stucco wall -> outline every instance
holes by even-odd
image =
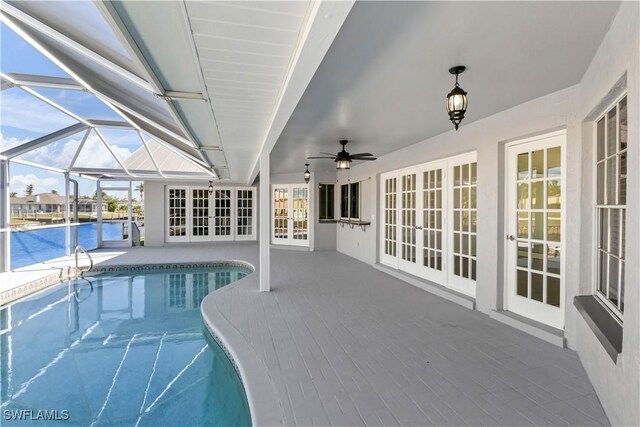
[[[640,202],[639,61],[639,2],[627,2],[622,4],[613,23],[580,83],[571,87],[525,103],[480,121],[463,123],[458,133],[453,130],[380,157],[378,161],[354,166],[350,171],[338,173],[338,182],[365,180],[362,185],[362,218],[372,221],[372,227],[366,231],[337,227],[336,249],[340,252],[371,264],[376,263],[379,251],[377,209],[379,205],[378,189],[380,173],[477,150],[478,168],[478,232],[477,309],[484,312],[502,307],[504,291],[503,285],[504,227],[505,143],[514,140],[563,128],[567,130],[564,201],[567,207],[565,218],[565,335],[568,347],[576,349],[612,423],[616,425],[640,425],[640,290],[638,284],[640,273]],[[628,98],[629,131],[627,200],[626,277],[623,352],[616,365],[609,357],[573,305],[575,295],[593,294],[593,175],[593,119],[589,117],[625,73]],[[474,102],[473,88],[464,88],[469,91],[471,110]]]
[[[363,181],[361,190],[362,218],[372,221],[372,226],[364,232],[358,228],[337,227],[337,250],[365,262],[372,264],[377,262],[379,225],[377,217],[379,174],[385,172],[476,150],[478,162],[478,244],[482,249],[478,254],[477,287],[477,308],[485,312],[501,307],[504,233],[502,202],[504,182],[503,172],[504,164],[504,144],[509,141],[564,128],[568,131],[568,158],[572,159],[566,169],[568,173],[573,173],[581,166],[573,152],[579,151],[575,113],[578,101],[578,88],[574,86],[523,104],[485,119],[461,126],[459,131],[448,132],[380,157],[377,161],[353,166],[350,172],[338,172],[338,183],[348,181]],[[579,223],[567,224],[567,237],[579,233]],[[575,274],[570,285],[577,288],[577,275]],[[567,202],[579,207],[579,198]],[[577,243],[569,241],[567,246],[577,248]],[[567,282],[571,281],[568,274]]]
[[[198,186],[209,186],[209,181],[144,181],[145,195],[145,246],[165,246],[165,235],[166,197],[165,190],[166,186],[175,185]],[[258,239],[259,233],[259,189],[256,183],[254,187],[256,192],[255,200],[256,228],[256,240]],[[223,183],[214,183],[214,186],[235,187],[246,187],[246,185],[221,182]]]
[[[584,366],[613,425],[640,425],[640,289],[639,285],[640,271],[640,132],[640,73],[639,69],[640,53],[640,4],[636,2],[624,2],[580,83],[580,104],[579,117],[582,124],[582,197],[581,214],[583,228],[580,255],[580,294],[592,294],[594,284],[594,217],[593,176],[594,163],[593,136],[594,121],[620,94],[624,92],[624,86],[612,91],[617,82],[625,83],[625,72],[628,109],[628,156],[626,238],[626,283],[622,354],[616,363],[609,357],[582,318],[576,311],[571,312],[577,323],[577,351]]]

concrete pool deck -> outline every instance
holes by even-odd
[[[258,275],[254,274],[208,295],[201,307],[206,322],[235,360],[245,385],[255,425],[595,425],[610,425],[575,351],[557,347],[505,325],[477,311],[472,311],[403,282],[365,264],[336,252],[304,252],[273,249],[272,254],[272,292],[258,292]],[[258,267],[258,246],[254,243],[131,248],[93,251],[92,255],[100,267],[146,264],[242,260]]]

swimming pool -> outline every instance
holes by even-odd
[[[24,231],[11,231],[11,268],[14,269],[60,257],[65,256],[65,227],[55,227]],[[79,244],[88,250],[97,248],[97,223],[86,223],[78,226],[78,236]],[[103,239],[108,240],[121,240],[122,226],[120,222],[105,222],[103,225]]]
[[[247,399],[237,373],[224,352],[205,331],[199,307],[203,298],[210,292],[245,276],[251,271],[238,267],[218,267],[206,269],[184,269],[106,274],[64,283],[0,309],[1,393],[2,425],[44,425],[38,415],[56,416],[61,425],[220,426],[249,426],[251,422]],[[28,421],[15,421],[20,415]]]

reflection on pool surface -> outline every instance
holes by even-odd
[[[249,270],[225,267],[217,269],[169,271],[102,275],[65,283],[0,310],[1,390],[2,425],[44,425],[37,411],[50,411],[61,420],[53,422],[62,425],[138,425],[142,426],[251,425],[249,410],[240,379],[223,351],[205,332],[199,308],[202,299],[210,292],[247,275]],[[10,420],[21,416],[28,421]]]

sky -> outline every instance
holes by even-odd
[[[12,88],[0,92],[0,152],[77,123],[76,120],[48,105],[20,88]],[[4,24],[0,24],[0,68],[3,73],[21,73],[62,77],[69,77],[65,72],[39,52]],[[122,118],[92,94],[85,92],[37,88],[37,92],[81,117],[88,119],[122,120]],[[12,162],[10,166],[10,191],[23,195],[28,184],[34,185],[34,194],[55,190],[64,195],[64,175]],[[84,135],[82,132],[20,156],[19,159],[65,169],[69,166]],[[81,167],[119,168],[118,164],[96,134],[92,130],[74,165]],[[131,130],[102,129],[100,131],[119,160],[124,161],[142,145],[137,133]],[[96,181],[75,177],[79,182],[81,195],[93,195],[96,189]],[[134,193],[134,197],[139,198],[140,194]]]

